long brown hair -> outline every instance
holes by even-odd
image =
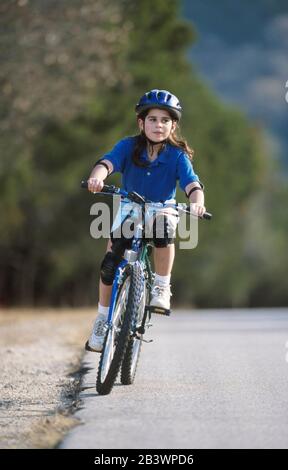
[[[165,143],[163,143],[158,153],[158,154],[164,149],[166,142],[167,142],[176,147],[184,151],[192,162],[194,154],[193,148],[192,150],[186,141],[178,134],[178,124],[176,129],[170,133],[169,137]],[[149,163],[141,161],[140,157],[142,153],[147,147],[147,140],[145,135],[142,130],[136,137],[136,141],[132,156],[132,160],[135,165],[142,167],[146,167]],[[150,110],[146,110],[146,111],[137,116],[137,123],[139,118],[144,121],[149,111]],[[174,117],[172,115],[171,118],[175,121]]]

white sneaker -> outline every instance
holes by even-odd
[[[107,318],[104,314],[99,314],[96,319],[93,326],[93,329],[88,341],[86,342],[85,349],[89,351],[96,352],[101,352],[102,350],[106,332],[107,330]]]
[[[150,304],[150,306],[160,307],[164,309],[170,310],[170,298],[172,294],[171,295],[170,285],[166,286],[153,285],[151,293],[152,297]]]

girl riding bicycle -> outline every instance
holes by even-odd
[[[182,108],[177,97],[165,90],[154,89],[142,96],[135,108],[137,116],[137,121],[140,133],[136,136],[125,138],[118,142],[112,150],[106,154],[95,164],[88,181],[88,190],[94,193],[101,191],[104,185],[104,180],[113,173],[118,172],[122,173],[122,186],[127,191],[135,191],[151,201],[156,202],[175,201],[176,185],[178,179],[181,188],[186,194],[189,200],[192,213],[201,218],[205,212],[203,187],[193,169],[192,162],[193,152],[185,141],[179,139],[176,132],[182,112]],[[154,260],[155,276],[150,305],[169,310],[171,293],[170,282],[175,253],[174,238],[177,220],[174,214],[163,211],[164,230],[160,236],[157,230],[157,220],[153,220],[152,234],[154,247]],[[101,265],[99,288],[99,294],[98,313],[89,339],[85,348],[90,351],[101,352],[105,335],[105,326],[108,316],[111,293],[114,276],[118,265],[122,258],[125,250],[130,247],[130,240],[126,238],[114,238],[111,232],[111,238],[108,243],[106,253]]]

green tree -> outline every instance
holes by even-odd
[[[50,21],[56,15],[48,1],[42,9],[34,2],[26,3],[25,24],[21,13],[13,7],[17,20],[17,30],[7,26],[8,36],[17,38],[16,49],[20,51],[31,37],[31,54],[21,55],[21,69],[35,70],[35,90],[38,101],[33,94],[33,84],[26,89],[19,74],[12,86],[8,69],[5,80],[6,100],[3,106],[2,128],[6,126],[5,136],[2,141],[3,159],[1,163],[0,206],[5,217],[0,234],[1,271],[0,278],[0,296],[3,303],[73,305],[95,303],[100,262],[103,257],[106,240],[92,240],[89,234],[90,208],[95,199],[92,195],[80,190],[80,179],[87,177],[94,162],[124,136],[138,132],[133,109],[140,95],[152,88],[169,89],[179,97],[184,107],[181,131],[195,150],[194,166],[206,188],[206,206],[215,216],[210,223],[201,222],[197,250],[178,250],[172,278],[175,303],[205,306],[240,306],[261,304],[262,292],[271,288],[274,300],[278,293],[283,300],[287,298],[282,280],[285,260],[281,259],[279,268],[269,255],[269,250],[276,240],[284,241],[283,232],[287,226],[286,220],[276,232],[269,222],[274,212],[267,213],[265,205],[266,186],[271,175],[261,131],[252,126],[238,110],[223,105],[208,88],[188,61],[187,50],[196,37],[191,25],[179,17],[179,2],[175,0],[138,0],[110,0],[107,9],[102,0],[62,1],[56,24]],[[17,93],[33,97],[33,113],[22,112],[17,134],[9,108],[12,99],[11,86],[17,88]],[[52,59],[46,60],[44,70],[37,58],[35,39],[43,45],[45,54],[64,54],[71,58],[69,71],[61,61],[56,66]],[[4,1],[4,18],[9,19],[13,8]],[[45,32],[41,42],[40,28],[35,31],[35,10],[38,24],[42,24]],[[119,174],[109,178],[108,183],[120,184]],[[54,76],[56,83],[46,96],[45,91]],[[183,192],[178,190],[178,200],[186,200]],[[259,242],[264,226],[266,242]],[[83,87],[81,70],[89,87]],[[38,104],[45,95],[45,108]],[[69,41],[70,29],[77,35]],[[280,279],[278,288],[274,278],[277,274]],[[99,16],[92,14],[94,8],[98,9]]]

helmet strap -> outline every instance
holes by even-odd
[[[154,146],[158,145],[159,146],[160,144],[160,147],[157,153],[159,156],[159,154],[164,148],[167,141],[167,139],[163,140],[160,142],[156,142],[152,141],[145,136],[148,144],[148,154],[152,156],[154,153]]]
[[[154,142],[156,141],[153,141],[146,136],[146,133],[145,135],[146,139],[149,143],[150,145],[155,146],[153,145],[163,144],[167,142],[167,139],[164,139],[160,141]]]

